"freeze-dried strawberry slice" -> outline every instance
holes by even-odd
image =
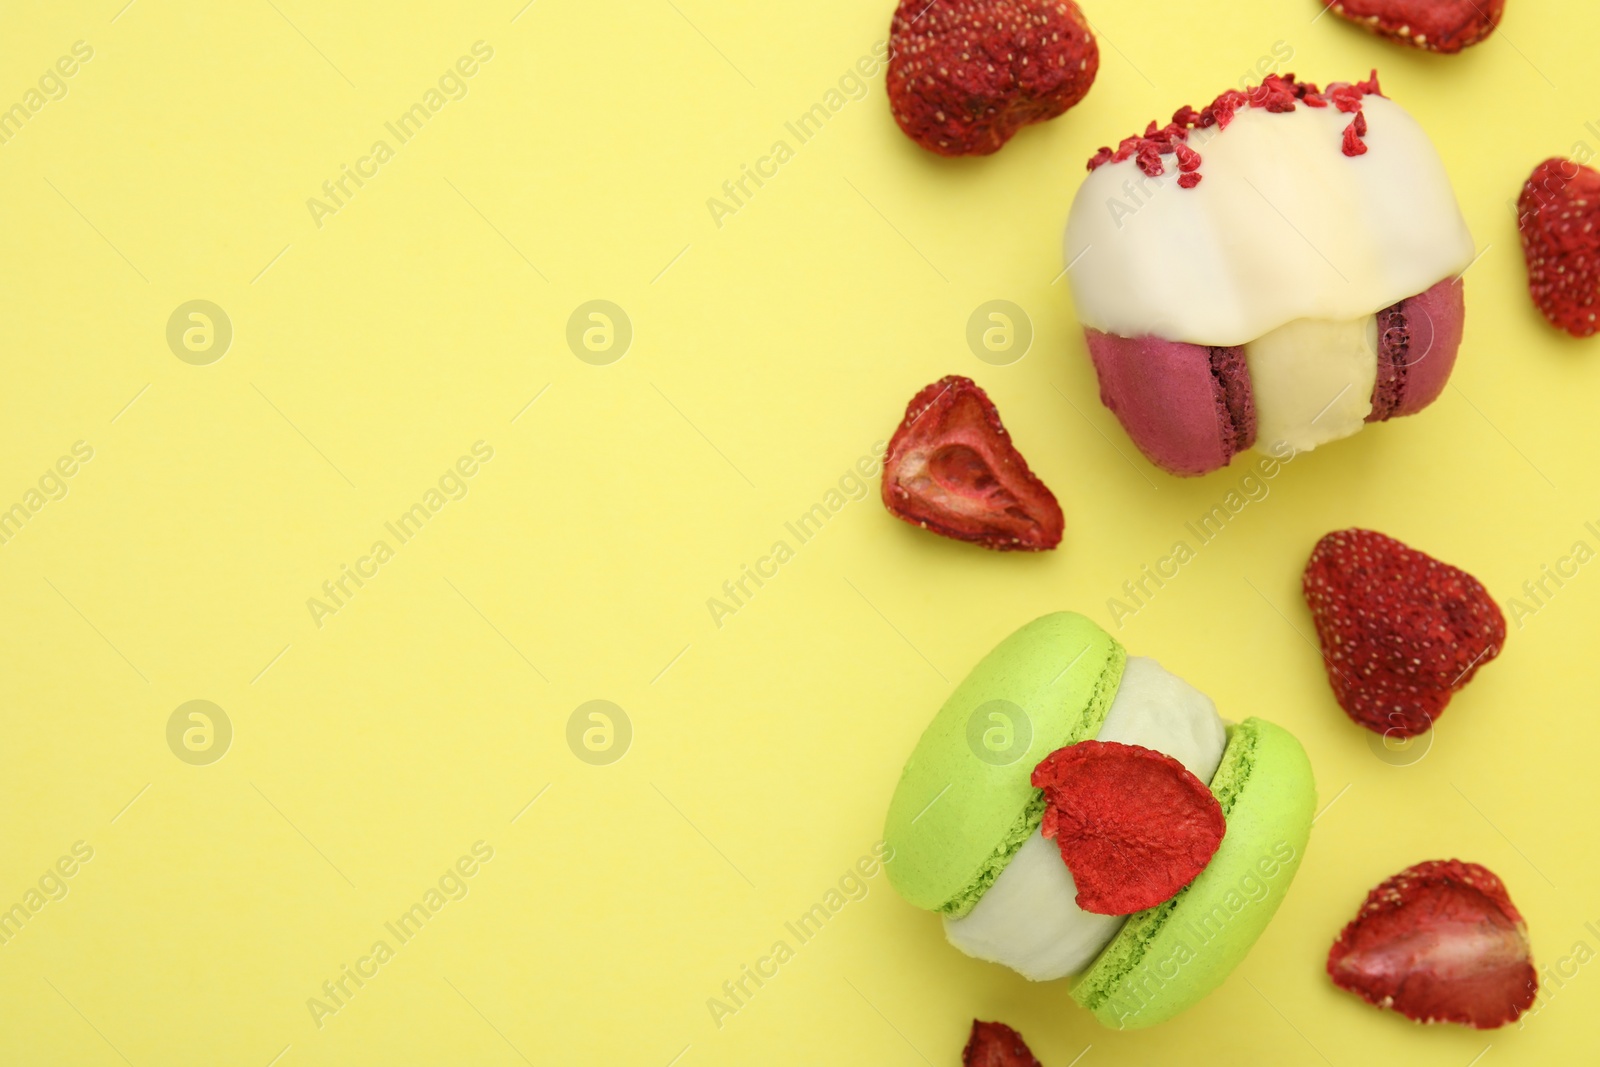
[[[1336,14],[1372,32],[1422,49],[1440,53],[1455,53],[1488,37],[1498,25],[1503,15],[1504,0],[1335,0],[1327,5]]]
[[[1504,616],[1481,584],[1469,574],[1379,533],[1358,528],[1326,534],[1313,551],[1303,574],[1303,591],[1315,623],[1335,699],[1352,720],[1378,733],[1407,738],[1427,731],[1455,693],[1469,682],[1481,666],[1498,656],[1506,636]]]
[[[1596,313],[1600,313],[1600,172],[1570,160],[1556,157],[1540,163],[1525,184],[1518,202],[1518,223],[1529,276],[1529,289],[1534,303],[1551,323],[1577,337],[1591,337],[1600,326]]]
[[[985,155],[995,152],[1023,126],[1057,117],[1081,100],[1093,84],[1098,68],[1098,46],[1081,9],[1071,0],[900,0],[891,24],[886,90],[895,120],[908,137],[927,150],[946,156]]]
[[[1382,1008],[1391,1008],[1418,1022],[1450,1021],[1484,1029],[1496,1028],[1517,1019],[1534,1001],[1538,985],[1525,924],[1500,879],[1481,865],[1448,859],[1415,864],[1375,887],[1330,950],[1326,968],[1335,984]]]
[[[1003,1023],[995,1022],[982,1022],[974,1019],[968,1042],[963,1051],[962,1067],[1041,1067],[1018,1032]]]
[[[888,510],[901,519],[949,537],[1001,550],[1042,550],[1057,547],[1064,531],[1064,517],[1055,496],[1032,472],[1011,441],[991,400],[972,380],[959,376],[948,376],[922,389],[909,403],[903,420],[890,442],[883,470],[882,499]]]
[[[1090,740],[1058,749],[1036,765],[1031,783],[1044,791],[1046,806],[1040,832],[1055,839],[1077,889],[1076,904],[1094,914],[1126,915],[1166,902],[1204,870],[1223,839],[1226,827],[1220,804],[1208,787],[1174,758],[1140,746]]]

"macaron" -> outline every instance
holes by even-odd
[[[1368,81],[1326,87],[1272,74],[1248,92],[1227,91],[1202,110],[1180,108],[1169,123],[1100,150],[1074,200],[1064,242],[1069,279],[1104,402],[1150,461],[1177,475],[1199,475],[1225,466],[1242,450],[1306,451],[1360,431],[1366,424],[1420,412],[1440,395],[1453,368],[1464,332],[1462,274],[1474,259],[1474,245],[1439,155],[1419,123],[1380,92],[1375,73]]]
[[[948,941],[969,955],[1006,965],[1033,980],[1071,979],[1071,996],[1108,1027],[1139,1028],[1163,1021],[1198,1001],[1223,981],[1250,949],[1281,903],[1304,855],[1316,803],[1310,763],[1298,742],[1279,726],[1254,718],[1227,725],[1207,697],[1148,658],[1130,657],[1108,632],[1083,615],[1064,611],[1036,619],[1005,639],[972,669],[923,732],[903,770],[888,811],[884,837],[895,859],[885,866],[891,884],[909,903],[941,915]],[[1220,842],[1200,872],[1168,899],[1125,916],[1086,911],[1059,844],[1042,835],[1047,795],[1033,784],[1035,767],[1060,750],[1090,742],[1135,748],[1153,758],[1172,761],[1207,786],[1226,823]]]

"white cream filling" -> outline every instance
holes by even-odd
[[[945,933],[951,944],[970,956],[1008,966],[1032,981],[1046,981],[1081,972],[1107,946],[1126,918],[1085,912],[1076,905],[1076,887],[1055,843],[1035,831],[970,912],[960,919],[944,918]],[[1147,658],[1129,657],[1118,691],[1096,739],[1138,745],[1171,755],[1203,781],[1209,782],[1219,764],[1226,741],[1223,722],[1209,698]]]
[[[1239,111],[1227,129],[1192,130],[1188,143],[1202,156],[1201,182],[1191,190],[1178,187],[1175,156],[1162,156],[1166,173],[1150,179],[1130,160],[1102,165],[1087,176],[1073,202],[1064,245],[1078,317],[1085,326],[1128,337],[1146,335],[1205,345],[1240,346],[1297,319],[1359,320],[1465,270],[1474,255],[1473,242],[1436,149],[1418,123],[1394,101],[1370,95],[1363,98],[1368,152],[1351,158],[1342,154],[1343,132],[1353,117],[1330,106],[1275,114],[1251,107]]]
[[[1375,314],[1344,321],[1297,319],[1271,331],[1244,346],[1253,392],[1258,427],[1256,448],[1269,451],[1282,442],[1300,452],[1360,432],[1371,409],[1371,398],[1377,375],[1377,322]]]

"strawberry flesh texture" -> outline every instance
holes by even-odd
[[[974,1019],[968,1042],[963,1051],[962,1060],[963,1067],[1041,1067],[1018,1032],[1003,1023],[978,1021]]]
[[[1330,6],[1334,13],[1379,35],[1429,51],[1453,54],[1488,37],[1499,24],[1504,11],[1504,0],[1335,0]]]
[[[1600,172],[1570,160],[1554,157],[1539,164],[1527,180],[1518,201],[1518,224],[1529,275],[1529,290],[1534,303],[1552,324],[1576,337],[1591,337],[1600,326],[1596,313],[1600,313]]]
[[[1054,751],[1033,770],[1032,785],[1045,791],[1046,805],[1040,833],[1056,841],[1078,891],[1076,904],[1093,914],[1125,915],[1153,907],[1171,898],[1203,871],[1224,838],[1226,826],[1220,804],[1207,786],[1172,757],[1143,747],[1112,742],[1086,741]]]
[[[893,115],[904,132],[921,147],[944,156],[988,155],[998,150],[1024,125],[1055,118],[1080,101],[1091,87],[1098,69],[1098,47],[1080,8],[1070,0],[901,0],[892,21],[886,86]]]
[[[1393,1009],[1418,1022],[1449,1021],[1483,1029],[1493,1029],[1516,1019],[1532,1004],[1538,987],[1525,924],[1499,878],[1480,865],[1451,860],[1425,862],[1406,869],[1372,889],[1357,915],[1331,947],[1326,968],[1334,983],[1378,1006]]]
[[[1331,686],[1339,703],[1352,720],[1380,734],[1408,737],[1426,732],[1457,691],[1469,682],[1479,668],[1497,656],[1505,641],[1505,618],[1477,579],[1380,533],[1352,528],[1326,535],[1315,548],[1303,574],[1303,591],[1316,626]]]
[[[1055,496],[1032,472],[1011,441],[991,400],[972,380],[959,376],[949,376],[922,389],[911,401],[886,453],[882,487],[883,504],[897,517],[942,535],[1000,550],[1047,550],[1059,545],[1064,529],[1064,517]]]

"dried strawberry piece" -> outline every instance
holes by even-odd
[[[901,519],[949,537],[1000,550],[1045,550],[1057,547],[1064,531],[1064,517],[1055,496],[1032,472],[1003,427],[997,410],[984,391],[968,378],[951,375],[929,385],[913,398],[889,445],[883,472],[882,497],[887,510]]]
[[[1518,220],[1533,302],[1552,324],[1579,338],[1595,334],[1600,301],[1600,172],[1567,159],[1552,158],[1540,163],[1526,182],[1518,202]]]
[[[962,1067],[1041,1067],[1018,1032],[1003,1023],[995,1022],[984,1022],[974,1019],[968,1042],[963,1050]]]
[[[1504,9],[1504,0],[1333,0],[1328,6],[1336,14],[1376,34],[1433,52],[1453,54],[1488,37],[1500,23]]]
[[[1046,806],[1041,826],[1042,835],[1054,838],[1077,887],[1077,906],[1090,913],[1110,915],[1129,915],[1167,901],[1205,869],[1224,837],[1226,826],[1220,804],[1207,786],[1172,757],[1140,746],[1090,740],[1058,749],[1038,764],[1031,775],[1032,785],[1044,791]]]
[[[1409,738],[1427,731],[1455,693],[1467,684],[1481,666],[1498,656],[1506,636],[1504,616],[1482,585],[1469,574],[1379,533],[1358,528],[1326,534],[1314,548],[1303,575],[1303,591],[1314,620],[1334,696],[1352,720],[1380,734]]]
[[[1344,129],[1342,145],[1342,152],[1345,156],[1352,157],[1364,154],[1369,150],[1361,138],[1367,130],[1363,114],[1357,112],[1354,120]]]
[[[1481,865],[1454,860],[1418,863],[1384,881],[1370,892],[1355,919],[1348,924],[1330,949],[1326,969],[1335,984],[1382,1008],[1391,1008],[1418,1022],[1449,1021],[1484,1029],[1496,1028],[1517,1019],[1534,1001],[1538,986],[1525,924],[1500,879]]]
[[[1092,86],[1099,66],[1098,46],[1081,9],[1071,0],[900,0],[892,21],[886,87],[893,114],[901,129],[920,146],[944,156],[985,155],[995,152],[1024,125],[1055,118],[1080,101]]]

